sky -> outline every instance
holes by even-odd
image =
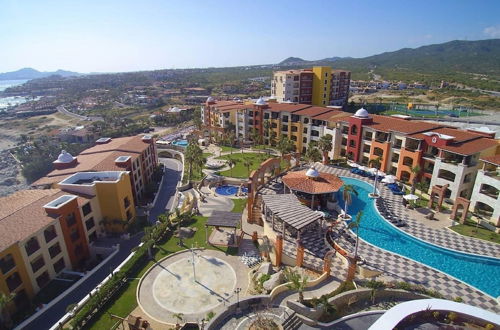
[[[407,47],[411,48],[454,40],[474,40],[500,38],[500,0],[472,0],[364,1],[360,0],[326,1],[203,0],[196,1],[104,0],[57,1],[45,0],[0,0],[0,72],[14,71],[24,67],[31,67],[41,71],[68,70],[80,72],[116,72],[160,69],[234,66],[277,63],[290,56],[313,60],[336,56],[363,57]]]

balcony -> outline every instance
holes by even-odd
[[[13,255],[8,254],[8,255],[1,259],[0,260],[0,269],[4,275],[5,274],[6,274],[16,266],[15,262],[12,256]]]
[[[28,256],[32,255],[32,254],[40,249],[40,246],[38,242],[35,238],[32,238],[26,243],[25,248],[26,252]]]
[[[423,172],[428,174],[432,174],[434,169],[430,167],[424,167],[423,170]]]
[[[488,196],[492,198],[497,199],[499,194],[499,190],[492,186],[487,184],[482,184],[480,189],[480,193],[484,195]]]
[[[438,175],[438,179],[439,178],[449,181],[454,182],[455,180],[455,174],[452,172],[445,170],[440,170]]]

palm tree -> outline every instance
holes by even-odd
[[[328,152],[332,150],[332,135],[328,134],[326,134],[319,139],[318,144],[318,148],[322,151],[323,155],[323,163],[324,165],[328,164]]]
[[[344,201],[345,207],[344,205],[344,210],[345,216],[347,216],[348,206],[349,205],[352,203],[352,196],[353,194],[357,196],[358,196],[358,193],[354,186],[350,184],[348,184],[343,186],[343,190],[342,195]]]
[[[5,295],[4,293],[0,293],[0,308],[1,324],[6,327],[4,328],[9,328],[12,326],[12,322],[9,311],[8,311],[6,307],[10,304],[15,297],[15,293],[11,293],[10,295]]]
[[[251,159],[250,159],[246,157],[243,160],[243,165],[247,168],[248,178],[250,175],[250,168],[252,164],[252,163]]]
[[[305,276],[301,276],[298,272],[288,269],[286,270],[285,271],[285,277],[288,283],[287,286],[289,289],[297,291],[299,295],[299,302],[302,303],[304,302],[303,292],[306,287],[307,283],[307,277]]]
[[[313,163],[320,160],[321,159],[321,155],[317,147],[316,146],[316,142],[314,141],[310,141],[308,145],[308,147],[305,154],[304,153],[304,157],[308,162]]]
[[[192,172],[194,167],[195,168],[201,170],[202,167],[206,160],[203,156],[203,151],[194,140],[190,141],[186,149],[185,154],[185,161],[188,163],[189,167],[188,177],[188,181],[190,181],[192,177]]]
[[[226,163],[230,168],[230,175],[232,178],[233,174],[233,167],[235,164],[235,160],[234,160],[231,158],[229,158]]]
[[[421,170],[420,166],[417,163],[417,165],[411,168],[410,170],[413,175],[412,183],[411,188],[410,194],[414,194],[416,189],[417,177]]]
[[[335,305],[329,302],[329,296],[325,294],[323,295],[321,295],[318,299],[318,304],[321,305],[323,315],[327,314],[332,315],[336,310]]]
[[[284,154],[295,150],[295,146],[294,142],[284,135],[283,134],[280,138],[279,142],[278,140],[277,148],[280,153],[281,158],[282,158]]]
[[[377,196],[377,192],[378,176],[378,170],[380,169],[381,163],[381,157],[377,157],[373,159],[371,159],[369,160],[368,165],[373,167],[376,168],[376,173],[374,185],[374,189],[372,195],[373,196]]]
[[[261,136],[259,131],[255,128],[253,128],[251,132],[251,138],[252,140],[254,148],[260,140]]]
[[[349,224],[349,228],[354,228],[356,233],[356,239],[354,255],[354,259],[357,260],[358,253],[359,233],[359,229],[361,221],[362,215],[362,211],[361,211],[357,213],[355,220],[351,221]]]
[[[183,318],[184,314],[182,313],[176,313],[172,315],[176,320],[176,329],[180,329],[180,325],[179,323],[183,321]]]
[[[270,139],[271,125],[270,120],[264,120],[263,126],[264,132],[264,136],[268,139],[267,144],[270,145]]]

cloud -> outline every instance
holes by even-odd
[[[483,34],[487,35],[488,37],[495,38],[500,38],[500,25],[495,25],[497,26],[492,26],[488,27],[483,30]]]

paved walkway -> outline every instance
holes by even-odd
[[[183,322],[189,321],[193,322],[200,321],[210,310],[218,314],[229,304],[235,303],[237,298],[234,289],[241,288],[242,293],[247,291],[248,281],[248,268],[244,267],[237,256],[231,256],[215,250],[196,250],[195,262],[196,268],[196,282],[193,276],[191,261],[192,255],[190,251],[186,251],[167,258],[153,266],[146,274],[139,288],[138,301],[140,308],[147,314],[158,322],[169,324],[175,324],[176,319],[172,314],[180,312],[184,313]]]
[[[170,210],[175,196],[176,190],[177,185],[180,180],[182,169],[182,163],[177,160],[169,158],[159,158],[159,161],[164,164],[165,171],[163,177],[162,176],[163,183],[161,188],[158,192],[158,196],[155,203],[150,211],[148,221],[151,223],[155,223],[158,216],[161,214],[165,213],[166,210]]]
[[[334,276],[332,276],[327,279],[316,285],[305,289],[303,293],[304,295],[304,299],[308,299],[317,298],[321,296],[332,292],[339,286],[342,281],[341,279]],[[288,290],[284,292],[277,295],[272,301],[273,305],[279,305],[285,307],[287,300],[298,301],[299,294],[295,291],[291,290]]]

